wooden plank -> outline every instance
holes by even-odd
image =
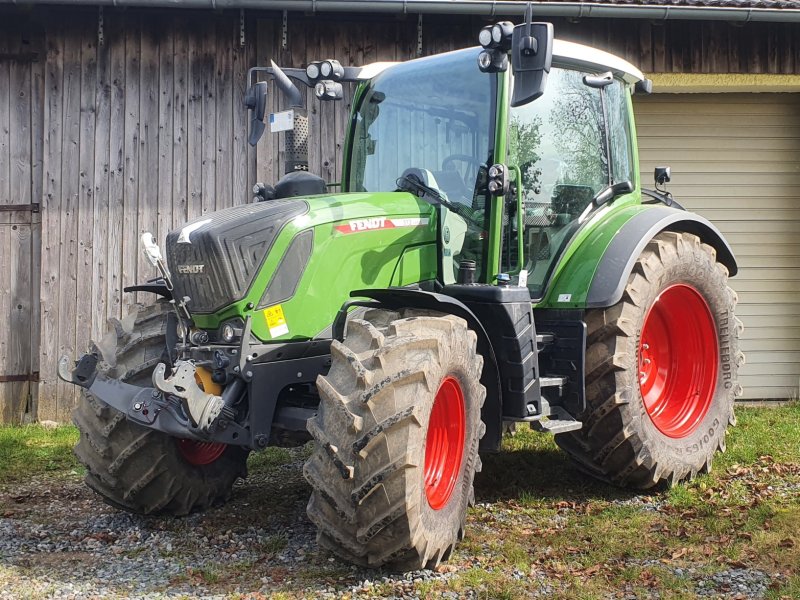
[[[0,355],[6,357],[0,372],[10,375],[27,375],[31,373],[31,286],[31,225],[26,225],[0,226],[0,230],[5,229],[8,239],[3,253],[2,271],[10,276],[9,296],[5,314],[9,316],[7,324],[8,345]],[[7,395],[4,403],[0,395],[0,404],[8,404],[10,409],[10,423],[21,423],[27,408],[31,384],[27,381],[3,384]],[[0,241],[0,249],[4,245]]]
[[[26,375],[32,372],[33,353],[38,354],[38,340],[33,341],[33,322],[32,311],[38,313],[38,304],[33,304],[32,298],[33,288],[38,286],[38,270],[37,285],[33,286],[32,238],[35,225],[31,224],[32,214],[28,212],[26,222],[9,226],[0,226],[9,232],[9,248],[4,257],[0,258],[2,287],[10,290],[10,305],[6,314],[11,315],[7,326],[11,344],[5,357],[0,351],[0,374]],[[9,141],[9,181],[11,196],[6,203],[12,204],[30,204],[32,200],[32,127],[31,68],[30,63],[19,61],[8,61],[9,88],[8,93],[8,118],[7,137]],[[10,406],[12,423],[20,423],[29,409],[28,404],[32,386],[30,382],[19,382],[4,385],[5,390],[11,394],[4,400]],[[21,32],[8,36],[9,50],[13,53],[23,52]],[[10,259],[11,265],[1,264]],[[41,136],[41,129],[36,133]]]
[[[70,19],[66,27],[64,59],[63,102],[62,110],[63,132],[61,151],[61,173],[62,183],[60,236],[61,252],[59,260],[59,277],[58,284],[61,289],[59,301],[58,328],[58,354],[75,356],[78,350],[75,345],[75,327],[77,315],[77,271],[79,247],[78,240],[78,209],[81,181],[80,147],[81,127],[81,55],[82,29],[77,26],[77,20]],[[57,421],[68,421],[76,397],[75,386],[59,381],[58,386],[58,398]]]
[[[309,121],[309,136],[308,153],[309,171],[318,175],[327,181],[325,171],[322,166],[324,156],[328,149],[323,147],[326,142],[323,130],[323,120],[327,113],[325,103],[316,99],[312,88],[300,89],[305,97],[305,104]],[[298,32],[299,36],[297,40],[292,40],[296,64],[300,66],[306,65],[310,62],[333,57],[326,42],[320,34],[320,23],[317,19],[303,22]],[[285,143],[285,134],[279,134]]]
[[[45,175],[43,167],[45,136],[44,112],[45,94],[44,90],[45,80],[46,49],[44,27],[35,27],[29,37],[31,49],[39,54],[41,58],[30,65],[31,71],[31,158],[32,198],[44,206],[43,189]],[[32,223],[31,246],[32,250],[31,301],[31,370],[42,373],[40,361],[41,313],[41,259],[42,245],[41,224],[42,214],[32,214]],[[31,383],[30,390],[29,413],[27,417],[32,420],[37,418],[38,408],[39,384]]]
[[[185,23],[181,20],[176,20],[174,32],[173,104],[172,155],[172,184],[173,226],[177,226],[187,221],[188,197],[188,183],[187,179],[189,152],[197,152],[195,148],[190,149],[188,143],[189,63],[189,33]]]
[[[6,185],[9,186],[9,193],[4,204],[28,204],[32,203],[31,175],[31,158],[32,146],[30,90],[31,86],[31,73],[30,64],[19,61],[7,61],[9,87],[5,93],[0,92],[0,98],[7,96],[7,124],[3,125],[3,117],[0,115],[0,129],[5,131],[5,136],[10,143],[8,148],[9,172]],[[22,51],[19,35],[8,41],[17,42],[9,49],[14,53]],[[0,79],[4,70],[0,65]],[[5,100],[0,100],[1,107]],[[0,138],[4,135],[0,130]],[[0,114],[4,109],[0,108]]]
[[[108,223],[110,199],[109,195],[111,163],[110,157],[112,77],[111,70],[111,44],[118,44],[118,32],[110,23],[106,30],[107,37],[105,43],[97,46],[96,59],[96,82],[94,93],[95,127],[93,143],[94,147],[93,210],[91,226],[92,259],[91,280],[92,284],[91,307],[91,339],[100,340],[105,332],[109,301],[107,278],[110,257]]]
[[[247,141],[248,112],[243,104],[246,87],[246,81],[247,69],[254,65],[253,57],[255,46],[253,38],[254,32],[251,23],[247,23],[245,37],[247,45],[243,48],[239,45],[238,34],[233,42],[232,61],[232,168],[232,201],[234,205],[249,202],[252,196],[251,189],[256,180],[254,170],[251,166],[251,161],[254,155],[250,150]]]
[[[188,149],[187,160],[187,220],[191,220],[202,214],[203,200],[202,175],[203,171],[203,89],[201,80],[203,68],[203,57],[202,53],[203,41],[198,22],[195,18],[189,22],[189,32],[187,38],[188,64],[187,99],[187,115],[188,123],[186,140]]]
[[[336,182],[339,178],[337,155],[337,143],[335,121],[335,115],[340,101],[319,102],[315,102],[319,107],[319,120],[320,150],[319,163],[317,172],[328,183]],[[320,56],[337,58],[334,37],[320,35]]]
[[[52,23],[47,23],[46,62],[44,74],[44,109],[43,116],[44,136],[42,169],[44,176],[42,204],[41,245],[40,329],[40,379],[37,417],[41,420],[56,420],[58,416],[57,389],[57,362],[59,357],[57,344],[60,295],[59,275],[60,243],[59,237],[61,214],[61,151],[63,132],[61,105],[63,90],[63,60],[65,37],[62,29],[54,28]]]
[[[107,244],[106,271],[107,301],[104,319],[122,317],[123,285],[123,234],[125,222],[126,166],[126,50],[125,17],[116,13],[113,19],[105,18],[108,35],[105,42],[108,46],[110,68],[109,154],[109,170],[106,227]]]
[[[95,266],[95,244],[101,244],[103,237],[97,238],[93,236],[95,215],[94,188],[97,75],[97,52],[95,31],[81,27],[80,129],[79,136],[79,182],[77,211],[75,215],[77,223],[76,291],[73,301],[76,308],[76,320],[72,325],[75,329],[75,340],[74,345],[76,357],[89,350],[90,339],[97,334],[92,329],[98,304],[103,304],[98,289],[93,286],[95,273],[99,271]],[[101,247],[98,251],[98,260],[102,260],[99,256],[103,249]]]
[[[138,194],[139,221],[136,236],[131,238],[131,245],[135,244],[138,261],[135,282],[139,283],[155,276],[156,272],[140,249],[139,238],[146,231],[158,236],[159,184],[160,169],[159,164],[159,44],[165,33],[160,27],[156,30],[155,24],[145,17],[143,21],[141,40],[141,53],[139,118],[141,134],[139,148],[139,160],[140,172]],[[148,302],[152,299],[149,294],[137,293],[137,302]]]
[[[214,148],[216,152],[214,189],[215,205],[217,210],[231,206],[233,202],[233,165],[232,161],[233,129],[233,88],[232,70],[233,66],[232,49],[234,43],[238,43],[238,25],[234,33],[233,20],[229,18],[217,18],[216,23],[216,32],[215,72],[214,83],[216,103],[215,110],[215,141]]]
[[[267,132],[255,149],[256,159],[256,172],[255,181],[260,181],[272,184],[276,181],[276,170],[273,160],[276,155],[272,136]],[[256,65],[268,65],[271,58],[275,59],[275,37],[274,30],[276,26],[272,19],[258,19],[256,23],[257,33]],[[267,112],[274,112],[277,106],[274,92],[272,87],[268,99]],[[247,114],[248,124],[250,115],[248,110]]]
[[[12,108],[11,89],[11,61],[4,60],[0,62],[0,204],[12,204],[11,183],[11,149],[12,143],[10,135],[10,125]],[[12,53],[10,35],[0,29],[0,54]]]
[[[125,95],[125,112],[123,158],[124,162],[122,250],[122,275],[120,283],[122,287],[132,285],[136,282],[139,246],[135,233],[139,231],[138,217],[139,209],[138,201],[139,197],[140,161],[139,149],[141,132],[140,123],[140,81],[141,19],[138,13],[128,12],[126,16],[125,28],[125,75],[123,84]],[[135,301],[134,294],[123,294],[121,300],[121,313],[124,317],[131,309]]]
[[[779,46],[782,50],[779,54],[780,63],[779,72],[785,74],[795,74],[796,64],[793,48],[798,45],[797,36],[800,35],[800,29],[795,24],[783,23],[775,26],[779,28],[779,33],[780,37]]]
[[[199,74],[202,88],[202,138],[201,146],[197,149],[202,155],[202,170],[201,174],[202,188],[202,214],[215,210],[216,206],[216,90],[215,83],[216,39],[214,21],[204,20],[200,28],[204,33],[201,44],[203,49],[201,57]]]
[[[157,136],[158,158],[158,177],[155,203],[157,208],[156,221],[156,231],[152,231],[156,237],[157,243],[163,246],[167,233],[173,228],[176,218],[174,214],[175,208],[173,200],[173,181],[174,171],[172,167],[173,161],[173,117],[176,28],[178,16],[163,20],[157,28],[158,38],[158,123]],[[152,266],[148,264],[148,272],[153,273]],[[154,274],[140,279],[152,278]],[[151,301],[152,296],[148,296],[147,301]]]
[[[13,141],[11,135],[11,125],[12,115],[16,102],[12,92],[12,61],[3,59],[0,63],[0,204],[6,204],[17,203],[11,184]],[[0,31],[0,53],[11,53],[17,50],[18,43],[14,44],[12,40],[13,35],[10,31],[6,34]]]
[[[343,153],[345,137],[349,124],[349,116],[352,109],[352,103],[355,86],[351,84],[343,84],[344,98],[336,105],[334,119],[334,134],[336,142],[336,153],[337,165],[335,181],[344,183],[342,170],[344,160]],[[343,64],[349,65],[354,64],[351,45],[352,39],[343,28],[336,28],[334,41],[336,54],[342,58]],[[402,28],[402,24],[398,24],[398,28]],[[395,54],[399,51],[396,47]],[[343,188],[335,188],[339,191]]]
[[[11,372],[13,358],[11,354],[12,337],[11,320],[11,289],[4,279],[0,288],[0,374],[18,374]],[[16,391],[16,383],[0,383],[0,425],[14,422]],[[9,274],[13,264],[12,259],[11,228],[17,225],[3,224],[0,227],[0,267],[4,275]]]

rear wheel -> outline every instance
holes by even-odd
[[[661,483],[672,483],[694,477],[697,473],[710,470],[714,452],[724,450],[727,425],[734,424],[733,401],[741,391],[736,374],[744,359],[737,346],[741,325],[734,315],[736,293],[727,286],[727,270],[715,260],[715,250],[689,233],[662,232],[649,243],[637,261],[620,302],[610,308],[587,311],[588,343],[586,361],[586,388],[588,409],[579,419],[585,424],[582,430],[556,435],[556,442],[584,468],[597,477],[622,485],[645,489]]]
[[[319,411],[307,426],[317,443],[303,471],[313,489],[308,508],[309,518],[317,525],[319,544],[352,562],[368,566],[408,570],[434,566],[448,558],[456,542],[462,538],[467,507],[473,500],[473,474],[480,469],[478,443],[485,430],[480,414],[486,391],[481,385],[482,357],[476,354],[476,337],[461,318],[408,310],[399,313],[373,309],[361,320],[350,320],[344,344],[333,342],[331,372],[317,381],[321,399]]]
[[[84,391],[72,418],[82,434],[74,453],[87,469],[85,482],[109,504],[133,513],[183,515],[228,499],[235,479],[246,476],[247,450],[223,444],[178,439],[132,423],[121,413]],[[171,307],[164,302],[142,309],[120,321],[112,320],[113,330],[95,346],[102,358],[97,368],[106,375],[134,385],[150,386],[153,368],[163,360],[167,315]]]

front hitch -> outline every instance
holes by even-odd
[[[177,361],[171,375],[166,377],[166,364],[160,363],[156,366],[152,377],[154,386],[163,393],[179,398],[184,409],[194,427],[199,427],[205,431],[210,430],[224,408],[224,402],[221,396],[217,396],[206,392],[199,387],[196,378],[196,369],[193,363],[186,361]]]
[[[182,367],[180,360],[176,367],[181,378],[164,378],[165,367],[162,363],[157,366],[154,375],[159,374],[158,381],[163,389],[136,386],[111,378],[97,371],[98,356],[92,353],[81,356],[74,368],[70,369],[70,358],[66,355],[61,357],[58,367],[58,375],[64,381],[84,388],[96,398],[113,408],[126,415],[127,419],[145,427],[163,432],[173,437],[248,446],[250,442],[249,431],[232,421],[226,421],[225,426],[207,427],[198,426],[200,419],[190,419],[186,415],[191,413],[185,406],[189,406],[202,417],[208,418],[216,409],[215,420],[221,410],[216,410],[217,402],[208,401],[220,398],[202,392],[194,379],[194,364],[186,363],[192,368]],[[203,398],[197,392],[205,396],[206,406],[202,406]]]

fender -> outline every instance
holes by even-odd
[[[480,451],[499,452],[502,435],[502,397],[499,368],[494,350],[487,332],[475,314],[463,303],[457,299],[443,294],[408,288],[390,288],[388,289],[364,289],[352,291],[350,296],[371,298],[387,308],[406,308],[411,307],[437,311],[458,316],[466,320],[469,326],[477,335],[477,350],[484,358],[484,366],[481,381],[488,393],[482,411],[482,419],[486,426],[486,433],[480,441]]]
[[[636,261],[648,243],[659,233],[663,231],[685,232],[695,234],[705,243],[714,247],[717,253],[717,260],[727,268],[730,276],[734,276],[738,270],[733,251],[718,229],[706,219],[696,214],[669,207],[655,207],[636,214],[621,227],[604,252],[593,275],[586,301],[586,308],[608,307],[615,304],[621,300],[625,286]]]

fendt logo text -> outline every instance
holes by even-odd
[[[203,264],[197,264],[193,265],[178,265],[178,272],[182,274],[198,274],[203,273],[205,265]]]

